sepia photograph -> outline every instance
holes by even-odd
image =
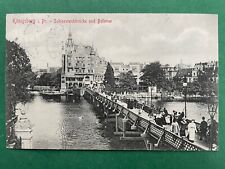
[[[13,149],[46,149],[69,150],[137,150],[160,151],[219,151],[218,141],[219,133],[218,87],[219,82],[218,75],[218,15],[212,14],[169,14],[163,13],[159,14],[143,13],[122,14],[74,13],[63,14],[53,13],[6,14],[6,58],[5,64],[6,82],[5,86],[6,100],[6,147]]]

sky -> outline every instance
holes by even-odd
[[[181,62],[185,64],[192,65],[198,62],[202,62],[214,60],[218,60],[218,19],[217,15],[203,14],[8,14],[6,20],[6,39],[19,43],[26,51],[30,58],[32,66],[38,68],[46,68],[47,64],[52,67],[61,66],[62,45],[66,40],[70,31],[71,31],[74,42],[78,44],[91,45],[96,49],[100,57],[104,57],[107,61],[128,63],[133,62],[150,63],[148,62],[160,61],[161,64],[169,64],[173,66]],[[68,23],[68,20],[73,20],[73,23]],[[98,20],[105,21],[98,24]],[[65,21],[63,23],[58,21]]]

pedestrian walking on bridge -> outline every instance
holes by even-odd
[[[194,118],[191,122],[191,123],[188,124],[188,138],[190,142],[194,142],[195,140],[195,133],[197,132],[196,123],[195,125],[195,121]]]
[[[207,126],[208,128],[207,123],[205,120],[205,118],[203,115],[202,120],[202,121],[200,125],[200,140],[208,140],[206,139],[207,137],[206,138],[207,131]]]
[[[180,128],[178,123],[176,119],[174,119],[172,124],[171,127],[171,131],[177,135],[181,134],[180,133]]]

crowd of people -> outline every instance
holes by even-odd
[[[185,116],[184,112],[178,112],[174,110],[172,114],[169,114],[166,108],[164,108],[163,111],[159,111],[158,114],[152,114],[155,118],[156,125],[157,124],[163,127],[164,127],[172,132],[177,135],[182,137],[186,137],[192,142],[194,142],[195,138],[195,134],[197,131],[197,127],[195,121],[195,120],[188,121],[185,117]]]
[[[133,107],[139,108],[143,111],[147,112],[151,120],[152,119],[158,125],[163,127],[177,135],[187,139],[191,142],[194,142],[196,138],[196,134],[198,133],[199,140],[202,140],[206,142],[209,142],[210,136],[211,124],[210,118],[207,122],[205,118],[206,117],[202,117],[202,120],[200,124],[196,124],[195,119],[190,120],[185,118],[185,113],[183,112],[178,112],[174,110],[173,111],[172,113],[168,113],[168,111],[166,108],[156,107],[152,104],[151,106],[147,106],[145,103],[141,103],[139,106],[135,106]],[[213,126],[213,134],[212,132],[213,142],[216,143],[217,141],[217,136],[218,128],[218,124],[214,119]],[[133,105],[137,105],[139,103],[134,99],[127,99],[132,100],[133,104]],[[129,100],[128,102],[128,108],[130,108],[129,103]]]
[[[208,142],[210,138],[211,124],[210,118],[207,122],[205,118],[203,115],[201,123],[197,125],[197,124],[194,119],[190,120],[186,119],[185,117],[185,113],[183,112],[178,112],[174,110],[171,114],[169,114],[166,108],[160,109],[162,108],[155,108],[153,104],[151,107],[152,111],[149,112],[149,116],[153,116],[154,118],[155,123],[163,127],[177,135],[188,139],[190,142],[194,142],[196,138],[196,133],[198,133],[199,140],[204,140],[202,141]],[[217,138],[218,126],[217,122],[214,120],[212,126],[213,124],[213,134],[212,132],[213,143],[217,143]]]
[[[168,113],[168,109],[164,108],[163,109],[159,107],[157,108],[152,104],[150,107],[143,103],[138,102],[136,99],[127,99],[124,95],[123,97],[119,96],[114,93],[107,93],[107,95],[111,98],[116,101],[121,100],[127,103],[128,108],[138,108],[143,111],[147,112],[149,116],[158,125],[163,127],[177,135],[187,139],[191,142],[194,142],[196,138],[196,133],[198,133],[199,139],[204,141],[207,142],[209,141],[211,128],[211,123],[210,118],[207,122],[205,118],[206,117],[202,117],[202,120],[200,124],[196,125],[196,123],[194,119],[190,120],[186,119],[185,114],[184,112],[178,112],[174,110],[173,111],[172,113]],[[213,129],[212,133],[213,143],[217,144],[218,123],[214,120],[212,126],[213,124]]]

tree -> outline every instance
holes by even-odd
[[[104,75],[104,84],[106,87],[106,89],[111,90],[114,88],[115,84],[114,70],[113,69],[109,62],[108,62],[106,71]]]
[[[129,71],[126,73],[120,73],[119,78],[119,86],[124,89],[128,89],[129,91],[129,89],[133,90],[133,86],[134,88],[137,84],[136,80],[132,72],[133,71]]]
[[[204,71],[199,71],[198,74],[198,81],[200,88],[200,94],[204,96],[204,95],[208,95],[208,94],[213,92],[217,94],[217,85],[214,81],[213,79],[216,74],[217,74],[218,69],[209,68],[205,68]]]
[[[184,77],[182,77],[175,75],[177,76],[173,77],[173,81],[175,85],[175,90],[179,91],[180,92],[184,91],[183,84],[184,80],[183,82],[184,78],[183,80]]]
[[[162,89],[166,91],[167,92],[171,93],[170,94],[176,90],[176,86],[175,82],[171,79],[165,79],[165,83],[163,85]]]
[[[191,83],[190,82],[187,88],[187,94],[190,95],[194,95],[198,94],[201,90],[200,89],[200,83],[197,81],[195,81]]]
[[[20,45],[15,42],[6,40],[6,52],[7,62],[6,69],[7,81],[6,85],[7,97],[7,111],[6,115],[7,121],[12,121],[12,119],[15,119],[15,110],[16,104],[20,102],[24,103],[30,99],[27,88],[32,82],[34,78],[34,74],[31,69],[31,66],[30,61],[25,51]],[[11,133],[10,129],[8,130],[11,126],[7,126],[7,136],[9,136],[14,133]]]
[[[161,69],[161,64],[158,62],[153,62],[153,63],[146,65],[143,70],[142,69],[143,74],[141,78],[141,80],[143,80],[145,84],[153,86],[156,86],[161,89],[162,88],[165,86],[166,78],[165,79],[165,74],[162,68]]]
[[[41,75],[37,82],[37,85],[42,86],[54,86],[58,88],[60,88],[61,82],[61,68],[59,69],[55,72],[51,73],[45,73]]]

